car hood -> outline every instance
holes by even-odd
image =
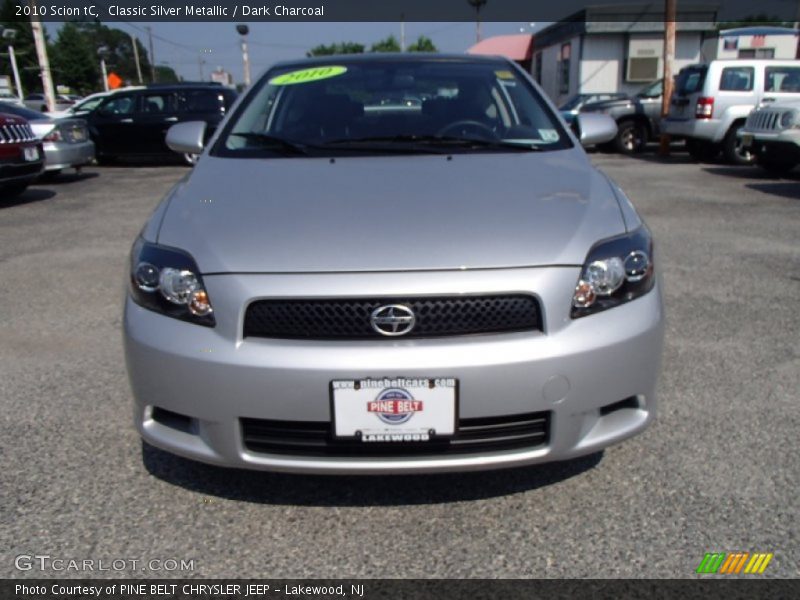
[[[490,268],[582,264],[590,247],[598,240],[625,232],[620,207],[608,180],[591,166],[581,149],[535,153],[497,153],[441,155],[405,155],[335,158],[236,159],[204,156],[190,176],[172,190],[159,230],[157,242],[189,251],[203,273],[248,272],[334,272]]]

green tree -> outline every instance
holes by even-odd
[[[370,52],[400,52],[401,50],[399,43],[393,34],[386,38],[375,43],[371,47]]]
[[[87,43],[86,37],[74,23],[65,23],[60,30],[50,53],[51,68],[54,81],[57,85],[68,85],[74,92],[87,93],[97,90],[101,77],[98,57],[91,50]]]
[[[16,59],[22,82],[23,90],[26,95],[32,92],[40,92],[42,88],[37,56],[34,44],[30,20],[23,17],[16,17],[16,6],[24,3],[20,0],[4,0],[0,7],[0,25],[5,29],[12,29],[17,32],[13,43]],[[11,75],[12,69],[7,49],[4,43],[0,48],[0,73]]]
[[[155,69],[156,73],[156,78],[159,83],[175,83],[180,81],[180,78],[174,70],[173,68],[166,65],[156,65]]]
[[[792,22],[782,21],[776,16],[770,16],[765,13],[761,13],[749,16],[739,21],[719,22],[716,27],[718,31],[743,27],[760,26],[773,26],[793,28],[794,24]]]
[[[82,22],[74,24],[84,37],[88,51],[95,56],[95,62],[99,62],[97,51],[101,48],[107,48],[106,65],[109,72],[114,72],[127,82],[132,83],[138,83],[138,77],[131,35],[121,30],[108,27],[98,22]],[[147,51],[138,39],[134,37],[138,50],[143,78],[146,83],[150,79],[150,63]],[[102,82],[98,81],[98,89],[102,89]]]
[[[352,42],[343,42],[326,45],[321,44],[315,47],[306,53],[306,57],[322,56],[344,54],[356,54],[363,53],[365,49],[364,45]]]
[[[431,39],[425,36],[419,36],[417,40],[411,44],[408,48],[408,52],[439,52],[435,45]]]

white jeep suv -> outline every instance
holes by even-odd
[[[758,165],[773,173],[785,173],[793,169],[800,161],[800,100],[792,101],[784,101],[779,104],[764,105],[750,113],[745,125],[739,132],[742,145],[754,152]]]

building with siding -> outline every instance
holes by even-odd
[[[718,38],[707,40],[703,53],[710,59],[735,59],[740,58],[789,59],[800,58],[798,54],[798,37],[800,33],[797,29],[792,29],[780,27],[756,26],[724,30],[720,31]]]
[[[594,93],[619,92],[633,94],[648,83],[663,77],[663,47],[664,29],[663,16],[653,4],[638,6],[632,5],[592,7],[585,9],[549,26],[536,34],[531,73],[557,105],[576,93]],[[703,50],[709,39],[717,40],[716,22],[717,10],[714,6],[694,6],[689,9],[679,10],[677,26],[674,72],[687,65],[704,61]]]

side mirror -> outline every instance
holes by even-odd
[[[190,121],[188,122],[178,123],[170,127],[166,136],[166,143],[169,148],[174,151],[181,154],[199,154],[203,151],[206,126],[205,121]]]
[[[581,113],[577,115],[576,122],[580,143],[585,147],[608,142],[615,138],[617,134],[617,124],[615,120],[608,115],[600,113]]]

